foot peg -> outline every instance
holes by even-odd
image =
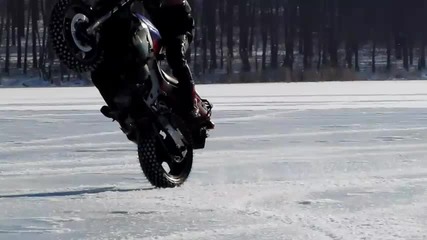
[[[104,116],[108,118],[113,119],[113,121],[117,121],[119,118],[119,112],[117,111],[113,111],[110,107],[106,106],[103,106],[100,110],[100,111]]]
[[[106,106],[103,106],[100,110],[103,115],[108,118],[113,119],[113,121],[117,121],[120,125],[120,128],[130,141],[135,142],[136,142],[136,132],[132,130],[134,129],[123,119],[120,119],[120,113],[117,111],[113,111],[110,107]]]
[[[205,125],[208,130],[212,130],[215,129],[215,123],[209,120],[210,121],[207,121]]]

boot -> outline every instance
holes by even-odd
[[[197,128],[200,127],[205,127],[208,129],[215,129],[215,124],[211,121],[210,114],[211,114],[209,110],[202,107],[203,101],[199,96],[193,87],[191,94],[186,95],[186,96],[182,97],[183,101],[183,115],[185,120],[191,125]]]
[[[198,109],[196,94],[194,84],[190,90],[191,91],[183,91],[181,92],[182,106],[184,117],[188,120],[192,121],[197,119],[200,118],[199,107]]]

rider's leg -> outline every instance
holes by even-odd
[[[114,99],[117,95],[120,88],[119,74],[116,74],[111,68],[107,67],[107,64],[103,64],[91,73],[91,78],[93,83],[98,90],[105,101],[109,107],[115,109],[117,104],[114,103]]]
[[[196,117],[197,113],[197,108],[195,105],[195,99],[196,95],[195,88],[195,83],[189,66],[186,59],[185,54],[187,50],[189,42],[186,35],[180,35],[182,36],[172,37],[163,40],[166,47],[167,60],[172,70],[173,75],[176,77],[179,82],[180,96],[181,103],[183,112],[187,113]]]

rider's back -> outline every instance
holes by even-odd
[[[143,3],[145,8],[149,14],[154,24],[159,30],[163,37],[166,38],[173,37],[186,34],[191,33],[194,27],[194,21],[191,15],[191,8],[186,0],[144,0]]]

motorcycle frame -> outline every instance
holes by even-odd
[[[183,149],[186,145],[183,139],[183,135],[179,130],[172,126],[166,117],[161,114],[153,114],[160,111],[161,107],[158,100],[161,95],[168,95],[173,96],[173,91],[178,88],[178,81],[169,81],[164,77],[164,73],[159,64],[159,59],[162,59],[161,49],[155,51],[153,37],[150,30],[157,30],[144,16],[134,12],[131,17],[138,19],[138,27],[134,32],[132,38],[132,43],[138,54],[137,53],[139,60],[144,68],[145,73],[141,80],[144,82],[143,91],[147,90],[145,86],[149,80],[149,92],[142,95],[146,106],[149,110],[150,117],[157,122],[164,131],[174,140],[177,149]],[[133,3],[136,0],[122,0],[120,4],[94,22],[93,24],[88,27],[87,32],[89,34],[95,34],[102,26],[102,25],[116,13],[123,8]]]
[[[139,20],[138,28],[132,37],[132,41],[133,45],[138,52],[138,55],[143,65],[147,64],[151,83],[151,89],[149,94],[147,94],[144,100],[148,106],[154,106],[159,96],[163,93],[169,94],[175,87],[177,89],[178,81],[171,82],[164,79],[163,74],[164,74],[158,62],[162,59],[163,55],[154,51],[154,43],[150,29],[156,28],[143,16],[138,13],[132,13],[132,17]],[[119,4],[96,20],[87,29],[87,34],[92,35],[96,34],[105,22],[107,21],[123,8],[127,7],[137,0],[122,0]]]

